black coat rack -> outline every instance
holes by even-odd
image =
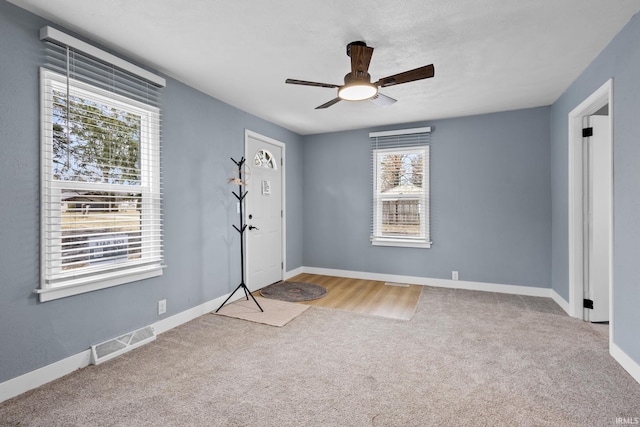
[[[232,192],[239,202],[239,209],[240,227],[233,226],[240,234],[241,279],[241,283],[227,298],[215,312],[217,313],[239,289],[243,289],[247,300],[251,297],[262,313],[264,311],[260,305],[248,289],[245,283],[244,284],[245,279],[244,275],[245,271],[244,264],[244,233],[247,226],[243,221],[244,220],[243,209],[244,199],[247,193],[247,191],[242,190],[245,183],[242,179],[242,169],[246,159],[243,156],[239,161],[235,161],[232,157],[231,159],[238,167],[238,180],[232,180],[238,183],[239,188],[238,193]]]

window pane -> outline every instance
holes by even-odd
[[[140,258],[141,252],[141,234],[142,230],[141,215],[141,194],[106,192],[90,192],[65,189],[62,192],[61,220],[62,236],[60,259],[62,269],[66,271],[85,267],[119,263],[134,259]]]
[[[420,200],[411,200],[403,199],[401,200],[383,200],[382,205],[382,234],[396,236],[420,236],[421,232],[420,221]]]
[[[52,164],[53,178],[57,180],[132,185],[140,185],[140,145],[142,120],[140,116],[96,101],[73,96],[68,97],[68,110],[66,93],[53,90],[53,112],[52,119],[53,129]]]
[[[277,169],[277,165],[273,156],[269,151],[260,149],[256,154],[254,158],[254,166],[259,167],[270,169]]]
[[[421,191],[423,179],[423,155],[420,153],[414,153],[398,154],[391,153],[379,155],[380,169],[380,184],[379,191],[383,193],[388,192],[401,192],[403,189],[407,191]]]
[[[421,237],[420,197],[423,193],[423,155],[419,152],[390,152],[381,154],[379,158],[380,194],[383,198],[382,203],[381,235],[391,237]]]

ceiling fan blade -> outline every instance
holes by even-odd
[[[433,64],[421,67],[408,71],[383,78],[377,81],[375,85],[382,87],[386,87],[399,84],[410,82],[433,77],[435,74],[435,70]]]
[[[352,75],[356,76],[358,71],[366,74],[368,70],[374,49],[374,48],[366,46],[352,44],[350,47],[351,69]]]
[[[378,93],[373,97],[369,99],[371,102],[379,106],[384,107],[391,105],[397,101],[396,99],[392,98],[380,93]]]
[[[338,96],[330,101],[315,108],[316,109],[324,109],[329,107],[335,104],[341,100]]]
[[[332,88],[338,88],[341,86],[332,84],[315,82],[301,80],[291,79],[286,79],[285,83],[289,84],[293,84],[311,86],[321,87]]]

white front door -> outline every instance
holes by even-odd
[[[250,169],[251,173],[246,186],[247,191],[245,208],[246,238],[246,285],[250,290],[254,291],[283,279],[284,258],[283,253],[283,223],[284,219],[283,194],[283,159],[284,145],[272,139],[247,131],[245,135],[245,153],[246,163]]]
[[[588,126],[593,129],[593,135],[584,139],[584,178],[583,182],[584,212],[584,275],[585,297],[593,302],[593,309],[585,309],[584,319],[593,322],[602,322],[609,321],[610,241],[610,224],[612,176],[611,169],[610,121],[608,116],[588,116]]]

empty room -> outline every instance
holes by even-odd
[[[640,133],[640,0],[436,1],[163,1],[0,0],[0,383],[0,426],[441,426],[593,426],[640,425]]]

